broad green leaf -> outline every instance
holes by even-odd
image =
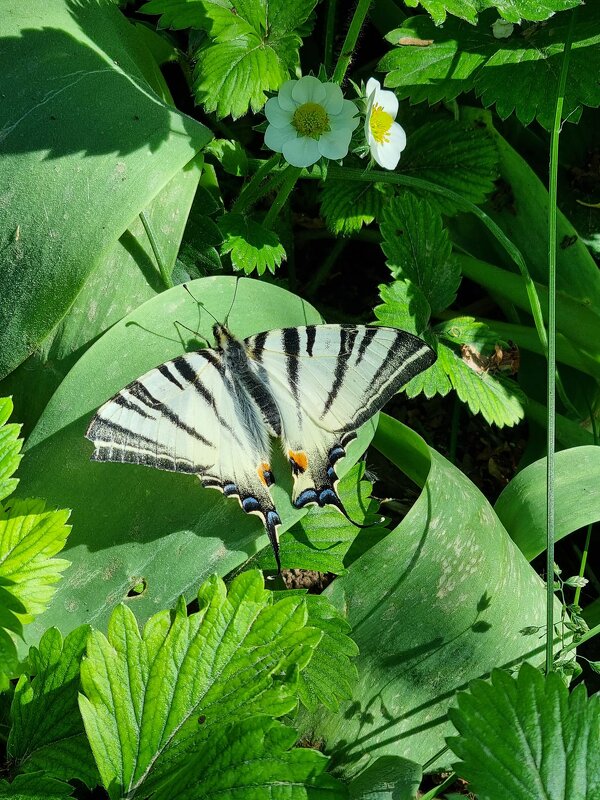
[[[262,714],[279,716],[294,709],[297,699],[293,676],[307,664],[321,636],[320,630],[306,626],[307,614],[303,598],[296,596],[273,602],[273,595],[264,589],[262,574],[253,570],[237,576],[227,590],[223,582],[215,576],[204,583],[198,593],[199,611],[188,616],[183,600],[179,602],[173,616],[163,611],[150,618],[141,636],[133,613],[122,604],[112,613],[107,638],[95,630],[88,641],[87,657],[80,666],[83,694],[79,701],[85,727],[105,787],[113,798],[120,798],[124,793],[149,792],[178,767],[187,764],[191,752],[235,721]]]
[[[28,617],[42,613],[46,608],[56,589],[54,585],[60,578],[62,573],[71,562],[53,557],[64,548],[71,527],[65,524],[69,517],[69,510],[47,510],[44,501],[37,499],[22,500],[13,499],[9,509],[0,509],[0,578],[13,583],[10,589],[11,594],[25,606]]]
[[[138,215],[93,271],[64,318],[33,354],[0,384],[0,390],[13,394],[16,415],[24,423],[25,433],[30,433],[53,393],[69,370],[91,343],[133,309],[165,288],[143,224]],[[178,173],[163,187],[144,212],[168,272],[172,273],[186,223],[187,214],[197,186],[202,164],[202,157],[198,157]]]
[[[165,292],[141,306],[101,337],[78,361],[55,394],[26,444],[27,457],[21,466],[17,496],[45,496],[51,505],[72,508],[73,531],[64,554],[73,563],[58,587],[57,598],[45,615],[28,626],[25,633],[28,645],[36,643],[45,629],[55,624],[63,634],[92,619],[96,627],[105,626],[112,609],[122,601],[133,607],[141,623],[159,608],[174,604],[180,593],[191,599],[199,582],[215,571],[225,575],[268,544],[262,523],[254,516],[244,514],[236,503],[213,490],[202,488],[193,476],[165,472],[134,465],[91,462],[92,445],[83,437],[95,410],[113,394],[152,367],[212,340],[213,316],[227,321],[232,332],[241,338],[273,328],[322,322],[320,315],[304,301],[278,287],[246,279],[215,277],[189,283],[190,293],[204,304],[199,308],[182,286]],[[273,465],[276,482],[272,492],[283,523],[281,534],[304,514],[293,508],[289,496],[292,481],[289,466],[281,456]],[[348,470],[368,445],[373,431],[372,425],[363,427],[359,439],[350,444],[348,457],[340,463],[340,474]],[[147,589],[140,595],[128,598],[128,592],[143,578]],[[285,535],[282,539],[282,554],[285,558]],[[199,331],[193,338],[186,328]]]
[[[22,457],[20,454],[22,442],[18,437],[22,426],[13,423],[6,424],[13,411],[13,403],[10,397],[0,398],[0,502],[12,494],[18,483],[18,479],[12,477],[18,467]]]
[[[81,626],[63,640],[57,628],[50,628],[42,638],[38,648],[31,648],[28,660],[28,672],[34,676],[22,675],[16,687],[11,708],[12,725],[7,746],[8,755],[16,770],[30,773],[39,771],[48,776],[64,780],[76,778],[83,781],[91,788],[97,785],[99,777],[83,727],[78,705],[79,670],[89,631],[88,626]]]
[[[402,156],[402,172],[410,176],[418,177],[449,189],[472,203],[479,204],[494,190],[498,169],[498,154],[493,137],[481,122],[447,120],[427,123],[409,135],[406,150]],[[445,196],[411,188],[411,193],[425,197],[434,207],[438,208],[445,214],[451,215],[464,210],[464,206]]]
[[[350,549],[356,544],[358,529],[333,506],[322,507],[310,506],[306,514],[291,529],[285,537],[281,561],[283,568],[307,569],[339,574],[345,571],[345,560]],[[358,464],[347,470],[337,472],[341,477],[338,489],[343,504],[352,520],[360,524],[368,524],[370,541],[376,541],[387,533],[377,523],[380,518],[377,502],[371,498],[372,484],[363,478],[365,464]],[[276,566],[272,550],[269,546],[258,558],[257,565],[264,570],[275,570]],[[372,436],[376,427],[372,421],[365,424]]]
[[[291,4],[284,0],[234,0],[225,9],[219,4],[205,1],[203,5],[207,19],[208,40],[196,52],[197,63],[194,75],[194,88],[196,99],[210,112],[216,111],[218,117],[230,115],[235,119],[247,113],[249,107],[254,112],[260,111],[266,100],[266,92],[278,89],[298,63],[298,49],[302,41],[296,30],[306,21],[316,4],[316,0],[299,0]]]
[[[9,373],[43,342],[64,316],[94,270],[101,264],[132,222],[211,137],[207,128],[170,107],[163,97],[164,82],[154,61],[135,29],[112,3],[63,4],[34,0],[14,7],[10,0],[0,0],[0,13],[4,21],[0,51],[0,91],[7,97],[0,110],[3,158],[0,172],[2,185],[13,187],[0,225],[2,290],[0,298],[0,377]]]
[[[487,126],[493,135],[498,149],[500,177],[509,190],[509,202],[502,202],[496,197],[484,209],[520,250],[534,280],[547,286],[547,260],[548,246],[547,225],[549,202],[547,188],[524,158],[493,128],[490,113],[474,111],[474,117]],[[566,240],[573,243],[566,249],[558,247],[556,251],[557,267],[556,267],[558,327],[571,341],[579,341],[575,336],[578,328],[584,328],[588,346],[583,341],[578,348],[599,353],[600,307],[600,271],[588,249],[569,220],[557,208],[557,242]],[[514,266],[500,246],[493,243],[498,263],[514,271]],[[542,310],[547,308],[546,296],[540,295]]]
[[[390,755],[377,758],[349,784],[349,794],[350,800],[415,800],[422,777],[422,767],[409,760]]]
[[[433,208],[427,200],[420,199],[411,194],[405,194],[394,198],[384,209],[381,230],[383,241],[381,247],[387,258],[387,264],[394,278],[409,280],[419,288],[427,300],[432,313],[445,309],[454,301],[460,280],[460,270],[451,256],[451,245],[440,213]]]
[[[491,682],[473,681],[467,692],[457,694],[458,708],[451,709],[449,715],[461,736],[448,738],[448,744],[461,761],[454,766],[459,775],[467,779],[480,800],[546,800],[550,798],[567,798],[571,800],[594,800],[600,796],[600,754],[598,734],[600,730],[600,694],[587,698],[585,684],[580,684],[570,693],[559,675],[553,672],[546,676],[529,664],[523,664],[516,679],[499,669],[492,671]]]
[[[297,736],[294,730],[266,717],[254,717],[234,724],[202,744],[153,796],[157,800],[196,800],[201,797],[218,797],[224,800],[270,800],[275,797],[279,800],[344,800],[349,796],[346,786],[325,772],[328,762],[327,758],[316,750],[305,748],[293,748]]]
[[[431,313],[429,304],[423,293],[416,284],[409,280],[398,280],[391,284],[379,286],[379,291],[383,304],[374,307],[374,313],[379,323],[386,326],[395,327],[418,335],[422,333],[428,323]]]
[[[509,38],[495,38],[490,29],[497,16],[490,11],[482,15],[478,28],[451,18],[440,28],[424,15],[409,17],[400,29],[393,30],[385,37],[398,48],[387,54],[379,64],[379,69],[388,73],[385,84],[397,88],[400,98],[410,97],[412,102],[450,100],[460,94],[475,90],[486,106],[494,105],[502,120],[515,113],[520,121],[527,125],[535,119],[548,130],[552,124],[564,47],[571,20],[571,12],[557,14],[549,24],[533,24],[516,29]],[[596,4],[587,4],[578,10],[572,33],[572,47],[569,64],[569,75],[564,102],[563,118],[576,121],[580,114],[582,105],[597,107],[600,103],[600,88],[595,78],[600,68],[600,13]],[[512,3],[503,7],[507,17],[519,16],[518,8]],[[562,9],[579,5],[579,0],[565,0]],[[415,38],[425,42],[425,46],[414,46]],[[469,8],[460,0],[458,7]]]
[[[600,498],[597,491],[600,481],[600,446],[583,446],[560,451],[556,455],[554,490],[555,496],[555,535],[556,541],[577,530],[600,520]],[[512,538],[529,561],[546,550],[546,459],[543,458],[528,466],[517,474],[505,488],[496,502],[495,511]]]
[[[10,798],[10,800],[61,800],[72,796],[73,787],[69,784],[39,772],[30,774],[19,775],[10,783],[4,780],[0,780],[0,798]]]
[[[406,6],[411,7],[422,6],[431,16],[438,25],[446,20],[446,12],[467,20],[472,23],[476,23],[478,13],[494,7],[505,20],[518,24],[522,19],[529,20],[544,20],[552,16],[555,12],[576,7],[581,4],[582,0],[406,0]]]
[[[516,382],[500,374],[493,376],[487,371],[474,369],[453,350],[440,342],[437,350],[440,367],[447,375],[460,400],[467,404],[472,413],[476,414],[480,413],[488,422],[501,426],[512,426],[524,418],[524,406],[526,399]]]
[[[507,534],[487,500],[467,477],[413,432],[381,413],[374,443],[385,456],[424,485],[421,494],[399,526],[352,564],[347,574],[336,579],[324,593],[351,623],[352,637],[360,650],[356,663],[360,677],[351,699],[335,714],[320,709],[313,715],[302,715],[296,724],[313,741],[326,741],[327,752],[335,753],[337,766],[344,775],[355,775],[369,756],[395,755],[422,764],[448,766],[448,756],[438,756],[452,730],[446,714],[457,692],[475,678],[485,676],[496,666],[508,668],[526,659],[538,665],[544,658],[544,643],[537,632],[546,622],[546,587]],[[523,634],[530,625],[537,633]]]
[[[384,207],[393,195],[393,191],[390,185],[374,183],[372,184],[353,181],[342,181],[330,180],[324,182],[321,197],[321,213],[325,220],[328,228],[337,235],[348,235],[358,232],[364,225],[368,225],[375,219],[380,219]]]
[[[230,253],[232,263],[235,269],[249,274],[255,271],[261,276],[267,269],[273,274],[285,258],[285,251],[276,233],[263,227],[261,224],[242,214],[232,213],[225,215],[218,220],[218,226],[224,238],[220,248],[222,253]]]
[[[358,649],[351,637],[350,626],[338,610],[321,595],[305,594],[308,616],[308,624],[323,632],[323,637],[315,649],[309,664],[299,675],[298,692],[300,700],[305,707],[314,712],[320,704],[332,711],[338,711],[340,702],[351,697],[353,688],[357,680],[357,672],[353,659],[358,655]],[[289,594],[283,591],[282,595]]]

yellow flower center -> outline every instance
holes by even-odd
[[[371,132],[374,138],[379,144],[383,144],[389,141],[390,137],[390,130],[394,121],[392,116],[388,113],[379,105],[374,102],[372,109],[369,124]]]
[[[292,124],[300,136],[317,139],[324,133],[330,130],[328,115],[324,107],[317,103],[311,102],[307,102],[297,108],[292,119]]]

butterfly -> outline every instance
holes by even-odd
[[[85,435],[96,446],[91,460],[134,463],[198,476],[203,486],[220,490],[225,496],[237,498],[244,512],[260,516],[274,551],[277,567],[281,569],[278,534],[281,521],[268,488],[275,482],[271,466],[271,437],[280,438],[294,477],[292,501],[296,508],[331,505],[348,517],[337,491],[336,462],[346,454],[346,446],[356,435],[356,430],[379,410],[410,379],[433,364],[437,355],[423,340],[407,332],[385,327],[328,324],[270,330],[239,340],[224,325],[217,322],[213,327],[215,346],[188,353],[159,365],[128,385],[98,409]]]

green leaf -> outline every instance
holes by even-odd
[[[338,711],[340,702],[350,698],[358,677],[356,667],[352,660],[358,653],[358,648],[350,636],[350,626],[336,608],[323,595],[304,595],[308,612],[308,624],[323,632],[323,636],[316,648],[308,665],[299,675],[298,691],[300,700],[307,709],[314,712],[321,704],[332,711]]]
[[[70,512],[65,510],[46,510],[44,501],[38,499],[20,500],[14,499],[8,510],[0,509],[0,578],[14,582],[9,591],[24,605],[28,616],[37,615],[44,611],[55,591],[54,585],[60,578],[60,573],[68,567],[71,562],[53,557],[64,547],[71,526],[66,525]]]
[[[455,15],[473,23],[477,22],[477,14],[491,7],[495,8],[502,17],[510,22],[519,23],[522,18],[529,20],[545,20],[556,12],[576,7],[581,4],[582,0],[406,0],[406,5],[411,8],[420,5],[430,14],[437,25],[443,23],[446,18],[446,12]]]
[[[440,352],[445,346],[438,341],[437,337],[430,332],[424,332],[421,337],[437,352],[438,357],[432,366],[412,379],[402,389],[410,399],[416,397],[420,394],[424,394],[428,399],[437,395],[446,396],[450,391],[453,388],[449,377],[444,367],[444,361],[440,356]]]
[[[324,183],[321,196],[321,213],[325,220],[328,228],[337,235],[350,235],[359,231],[363,225],[367,225],[380,218],[385,205],[393,195],[393,188],[388,184],[370,183],[364,183],[353,181],[345,181],[329,180]]]
[[[440,342],[437,350],[440,367],[447,375],[460,400],[466,403],[473,414],[481,413],[487,422],[502,426],[512,426],[524,418],[524,405],[527,399],[514,380],[509,379],[500,374],[495,376],[486,371],[473,369],[453,350]]]
[[[254,717],[232,725],[201,746],[159,789],[153,796],[156,800],[196,800],[201,797],[217,796],[226,800],[235,800],[242,797],[246,800],[270,800],[276,796],[279,800],[345,800],[348,796],[346,786],[325,772],[329,760],[318,751],[307,748],[291,749],[297,737],[295,730],[267,717]]]
[[[506,346],[506,342],[501,339],[495,331],[490,328],[487,324],[469,316],[463,316],[450,319],[435,326],[435,330],[440,339],[459,345],[467,344],[479,354],[485,356],[494,353],[496,344]]]
[[[248,159],[247,155],[241,144],[237,140],[215,139],[209,143],[205,149],[205,153],[214,156],[228,174],[236,176],[245,176],[249,175]]]
[[[0,780],[0,798],[10,798],[10,800],[61,800],[72,796],[73,786],[41,773],[31,773],[33,774],[17,775],[10,785],[6,780]]]
[[[205,3],[212,0],[150,0],[139,9],[140,13],[151,14],[161,14],[158,24],[158,28],[170,28],[178,30],[189,28],[201,28],[206,26]],[[230,7],[228,0],[221,0],[224,8]]]
[[[194,75],[194,89],[197,101],[202,103],[208,112],[216,112],[219,118],[230,114],[234,119],[247,113],[249,107],[255,112],[260,111],[266,100],[265,92],[278,89],[298,63],[298,48],[302,41],[296,30],[306,21],[316,4],[316,0],[298,0],[292,4],[284,0],[236,0],[226,9],[216,3],[204,2],[204,9],[208,19],[208,41],[202,45],[196,53],[197,63]]]
[[[18,438],[21,426],[17,424],[6,424],[14,408],[10,397],[6,398],[0,398],[0,502],[12,494],[18,483],[18,479],[11,477],[17,469],[22,457],[20,453],[23,441]]]
[[[48,337],[70,308],[87,281],[117,245],[125,230],[211,138],[208,128],[170,107],[158,66],[134,26],[129,23],[113,3],[49,4],[44,0],[32,0],[3,14],[2,47],[0,51],[0,92],[6,98],[0,107],[3,157],[0,168],[0,184],[12,187],[10,201],[0,221],[0,272],[4,278],[0,298],[0,378],[12,371]],[[31,19],[43,20],[43,29],[31,26]]]
[[[296,726],[313,741],[326,741],[328,752],[336,752],[336,774],[353,777],[369,756],[397,755],[420,764],[429,762],[429,769],[449,765],[444,739],[453,732],[446,715],[457,691],[464,690],[472,679],[488,675],[495,666],[509,667],[527,660],[539,665],[544,660],[544,645],[538,632],[546,623],[546,588],[511,540],[484,496],[461,471],[432,449],[415,433],[381,412],[374,444],[383,455],[424,487],[403,522],[353,563],[347,574],[336,578],[323,594],[344,614],[352,629],[352,636],[360,651],[356,661],[359,677],[351,699],[335,714],[320,708],[315,714],[298,716]],[[531,635],[521,633],[528,625],[537,628]],[[560,617],[558,600],[554,607]]]
[[[105,786],[113,798],[143,790],[146,794],[187,759],[200,741],[210,740],[234,721],[261,714],[279,715],[291,711],[297,703],[294,675],[307,664],[322,634],[317,629],[306,627],[307,613],[303,598],[290,597],[273,604],[273,595],[264,589],[262,575],[257,571],[246,572],[234,579],[227,591],[223,582],[215,576],[204,583],[198,593],[200,611],[188,616],[182,600],[171,617],[167,611],[156,614],[148,621],[141,636],[132,612],[123,604],[115,609],[109,624],[108,639],[95,630],[88,641],[87,658],[82,662],[81,677],[84,694],[79,700],[87,735]]]
[[[480,204],[495,187],[495,179],[498,173],[498,155],[493,136],[479,120],[463,121],[445,120],[426,124],[410,134],[406,149],[402,156],[402,170],[405,174],[426,180],[449,189],[474,204]],[[451,215],[464,210],[464,206],[445,196],[411,188],[411,193],[424,197],[444,214]]]
[[[279,240],[278,236],[272,231],[265,228],[259,223],[241,214],[231,213],[219,218],[218,225],[224,239],[220,249],[222,254],[230,253],[234,268],[249,274],[256,270],[260,276],[268,269],[273,275],[276,269],[286,257],[285,251]]]
[[[572,800],[591,800],[600,796],[600,762],[598,746],[598,731],[600,727],[600,694],[588,699],[584,683],[580,684],[570,693],[559,675],[553,672],[546,676],[529,664],[523,664],[516,679],[498,669],[493,671],[490,683],[478,680],[470,684],[469,691],[458,695],[458,708],[450,709],[449,716],[461,736],[448,738],[449,747],[462,760],[453,767],[463,777],[481,800],[544,800],[562,797]]]
[[[366,769],[353,779],[349,786],[349,794],[350,800],[415,800],[422,777],[422,770],[421,766],[407,759],[391,755],[377,758]]]
[[[400,329],[419,335],[426,328],[431,312],[429,305],[422,291],[411,280],[399,280],[389,285],[379,285],[379,291],[383,304],[374,307],[374,313],[379,323],[383,325]]]
[[[39,771],[48,776],[64,780],[76,778],[83,781],[91,788],[97,785],[99,777],[83,727],[78,705],[79,670],[89,631],[88,626],[81,626],[64,639],[56,628],[50,628],[42,638],[38,648],[31,648],[28,661],[28,675],[22,675],[16,687],[11,710],[12,724],[7,747],[8,756],[16,769],[30,773]]]
[[[405,194],[394,198],[384,209],[381,231],[383,237],[382,248],[393,277],[409,280],[419,288],[427,300],[433,314],[444,309],[453,303],[461,279],[460,270],[451,256],[451,245],[440,213],[433,208],[427,200],[420,199],[411,194]]]
[[[600,448],[596,446],[583,446],[560,451],[556,455],[554,490],[555,494],[555,538],[558,540],[575,531],[600,520],[600,500],[597,489],[600,484]],[[499,496],[495,506],[496,512],[512,538],[529,561],[546,550],[546,458],[529,465],[514,477]]]
[[[449,100],[474,89],[486,107],[494,105],[502,120],[514,113],[524,125],[536,120],[549,131],[552,125],[563,53],[571,18],[571,13],[557,14],[549,24],[534,24],[516,29],[510,37],[497,39],[490,35],[490,28],[496,17],[494,11],[483,14],[477,29],[456,19],[449,19],[441,29],[425,16],[414,16],[407,19],[402,28],[390,32],[386,38],[399,48],[385,55],[378,68],[388,73],[385,84],[397,88],[400,98],[410,97],[412,102]],[[563,118],[577,121],[583,105],[597,107],[600,103],[600,87],[595,79],[600,69],[600,14],[596,5],[588,4],[578,10],[572,33],[572,47],[569,64],[569,74],[564,103]],[[505,4],[506,17],[519,17],[518,7],[511,3],[512,9]],[[578,0],[564,0],[557,10],[579,5]],[[401,43],[411,39],[420,39],[431,43],[424,46]],[[540,3],[531,1],[530,8],[540,8]],[[537,19],[548,17],[548,7]],[[469,8],[460,0],[459,8]]]

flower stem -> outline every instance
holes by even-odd
[[[282,180],[276,196],[263,221],[263,227],[270,229],[278,214],[285,203],[299,176],[302,170],[297,167],[288,166],[284,171]]]
[[[328,0],[325,34],[324,51],[324,66],[326,74],[329,75],[331,71],[333,59],[333,49],[337,0]]]
[[[547,590],[546,659],[546,673],[553,671],[553,638],[551,633],[554,628],[553,608],[554,600],[554,554],[555,532],[555,507],[554,488],[555,482],[556,394],[556,260],[557,238],[557,196],[559,139],[562,122],[562,112],[571,46],[574,21],[576,13],[573,9],[565,43],[556,102],[554,122],[551,133],[549,175],[548,264],[549,268],[548,283],[548,343],[547,366],[547,506],[547,548],[546,571]]]
[[[150,221],[145,211],[141,211],[139,215],[141,221],[147,236],[156,261],[159,269],[160,274],[167,289],[174,286],[171,275],[164,260],[157,241],[154,235]]]
[[[364,22],[371,4],[372,0],[358,0],[358,2],[344,41],[342,48],[332,79],[334,83],[341,84],[351,61],[361,28]]]
[[[242,213],[257,202],[261,197],[269,191],[269,187],[261,186],[263,181],[273,170],[279,162],[279,154],[275,154],[261,164],[246,186],[242,190],[232,208],[232,212],[237,213]]]

